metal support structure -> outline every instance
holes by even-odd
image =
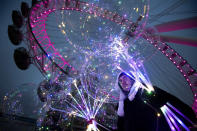
[[[180,30],[187,29],[196,28],[197,26],[197,17],[195,17],[197,16],[185,19],[178,20],[164,23],[157,25],[155,27],[158,31],[159,32],[167,32]]]
[[[160,35],[160,40],[161,42],[165,42],[179,44],[189,46],[197,47],[197,38],[196,40],[194,39],[184,38],[172,36],[168,36]]]

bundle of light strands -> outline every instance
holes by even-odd
[[[174,112],[172,111],[174,111],[184,118],[186,120],[193,125],[195,124],[190,120],[183,114],[177,109],[169,103],[167,103],[167,104],[163,106],[160,108],[166,119],[172,131],[177,131],[175,130],[181,131],[181,130],[183,127],[186,131],[190,131],[190,129],[185,125],[186,124],[182,122],[180,118],[178,118]],[[182,126],[182,127],[181,129],[180,126]]]

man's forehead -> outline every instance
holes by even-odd
[[[120,75],[120,78],[128,78],[130,77],[125,74],[124,73],[121,77]]]

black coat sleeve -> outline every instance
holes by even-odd
[[[117,129],[117,131],[124,131],[124,117],[122,117],[118,116]]]

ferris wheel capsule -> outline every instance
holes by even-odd
[[[8,36],[13,45],[19,45],[23,39],[23,35],[20,30],[15,27],[16,26],[10,25],[8,27]]]
[[[21,28],[23,24],[23,18],[20,12],[21,11],[13,10],[12,13],[12,20],[15,26],[19,28]]]
[[[14,60],[16,65],[19,69],[24,70],[28,69],[30,64],[31,64],[31,59],[27,51],[24,47],[20,47],[16,49],[15,48],[14,55]]]
[[[26,2],[22,2],[21,5],[21,11],[22,15],[26,18],[28,15],[30,8],[29,10],[29,6]]]

